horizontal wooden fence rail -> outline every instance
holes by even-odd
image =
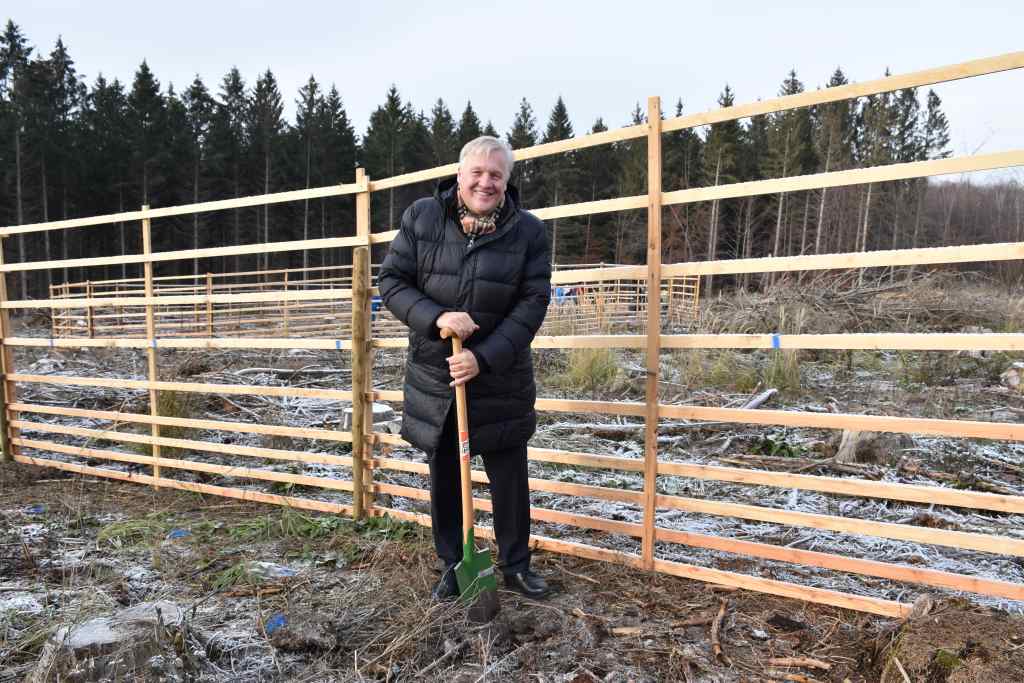
[[[760,409],[756,410],[686,405],[661,405],[658,410],[661,417],[737,423],[899,433],[966,438],[975,438],[1020,441],[1024,439],[1024,424],[909,417],[878,416],[858,414],[824,413]]]
[[[367,239],[356,236],[293,241],[224,247],[216,247],[109,257],[99,257],[0,265],[0,273],[63,268],[75,268],[129,264],[141,264],[235,255],[250,255],[359,246],[367,243]],[[397,230],[373,234],[369,238],[369,243],[385,243],[393,240]]]
[[[11,403],[8,408],[14,412],[24,412],[69,417],[84,417],[120,423],[130,423],[171,426],[216,431],[242,432],[275,436],[287,436],[306,439],[315,439],[339,442],[352,442],[352,433],[316,428],[307,428],[228,421],[172,417],[115,411],[106,411],[22,403]]]
[[[9,309],[76,308],[152,305],[178,305],[208,303],[245,303],[352,299],[352,290],[334,289],[324,289],[311,291],[282,291],[259,293],[168,296],[150,296],[106,298],[9,301],[0,303],[0,308]]]
[[[97,459],[138,464],[144,464],[175,469],[234,477],[308,486],[351,492],[353,488],[352,482],[328,477],[316,477],[229,465],[221,465],[175,458],[147,456],[87,447],[69,446],[62,444],[17,438],[13,440],[17,445],[92,459]]]
[[[205,280],[209,278],[214,280],[265,277],[274,275],[299,274],[333,271],[348,272],[342,279],[351,279],[352,265],[327,265],[302,268],[284,268],[244,271],[216,272],[176,275],[153,276],[154,290],[159,291],[163,288],[156,283],[191,280],[197,283],[195,287],[205,287]],[[133,287],[139,289],[144,288],[145,278],[139,277],[106,279],[101,281],[88,281],[70,282],[50,286],[56,288],[66,287],[82,289],[91,284],[95,287],[111,287],[124,289]],[[246,286],[246,283],[225,283],[215,285],[216,287],[233,286]],[[299,279],[292,282],[298,283],[311,281]],[[247,284],[259,286],[259,280]],[[379,269],[379,264],[373,264],[373,269]],[[52,296],[61,296],[58,292]]]
[[[707,334],[661,335],[661,349],[794,349],[817,350],[902,350],[925,351],[1024,351],[1024,334],[1020,333],[853,333],[831,334]]]
[[[37,375],[13,373],[7,376],[7,381],[32,383],[55,384],[69,386],[87,386],[144,390],[153,389],[184,392],[304,398],[351,401],[352,391],[290,387],[282,387],[251,385],[240,385],[140,380],[64,376],[58,375]]]
[[[853,497],[868,497],[881,499],[997,511],[1012,514],[1024,514],[1024,496],[1018,496],[962,490],[931,485],[919,485],[883,482],[854,478],[841,478],[768,471],[752,469],[658,461],[658,474],[710,481],[718,481],[829,493]]]
[[[148,435],[109,429],[96,429],[22,420],[13,420],[12,426],[26,430],[86,438],[95,441],[114,441],[137,444],[164,446],[188,450],[273,460],[352,467],[353,462],[351,457],[231,444],[226,444],[197,440]]]
[[[253,502],[265,503],[298,509],[302,509],[342,515],[352,516],[352,505],[266,493],[254,490],[247,490],[129,472],[125,472],[90,466],[20,455],[14,455],[12,459],[16,462],[58,469],[84,475],[93,476],[187,491],[232,498]]]
[[[366,190],[366,186],[356,183],[282,192],[162,208],[147,208],[140,210],[107,215],[0,228],[0,237],[5,237],[10,235],[130,222],[167,217],[264,205],[355,194]]]
[[[156,346],[163,349],[291,349],[352,350],[351,339],[334,339],[318,338],[314,339],[245,337],[239,338],[164,338],[151,340],[143,338],[57,338],[9,337],[3,341],[7,346],[70,348],[125,348],[144,349]]]
[[[854,169],[764,180],[741,182],[708,187],[677,190],[662,193],[662,204],[666,206],[753,196],[847,186],[997,169],[1024,165],[1024,149],[1006,152],[924,161],[900,163],[885,166]],[[556,207],[540,208],[531,212],[545,220],[598,214],[616,211],[646,209],[647,195],[584,202]]]

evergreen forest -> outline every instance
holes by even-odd
[[[271,69],[252,77],[233,68],[209,84],[198,74],[189,84],[167,84],[142,60],[129,83],[99,75],[87,83],[62,38],[48,50],[35,46],[13,20],[7,20],[0,37],[0,225],[9,226],[222,199],[353,182],[357,165],[375,180],[456,161],[461,145],[482,133],[503,137],[516,149],[645,121],[641,102],[588,123],[574,122],[561,96],[547,113],[522,98],[509,131],[499,131],[470,102],[417,104],[404,99],[397,85],[381,84],[382,99],[363,130],[357,130],[346,111],[342,88],[312,76],[296,93],[283,93]],[[663,221],[665,262],[821,253],[1022,240],[1023,189],[1019,180],[974,181],[964,178],[913,180],[665,207]],[[907,90],[668,133],[663,138],[663,188],[672,190],[948,157],[951,126],[935,91]],[[153,251],[353,235],[355,231],[353,197],[334,197],[154,220]],[[640,139],[517,163],[512,177],[526,209],[640,194],[646,192],[646,142]],[[645,211],[628,211],[549,221],[554,263],[642,263],[646,248]],[[17,262],[140,253],[139,224],[127,224],[19,235],[5,240],[4,259]],[[350,258],[346,249],[157,263],[157,275],[341,264]],[[139,276],[140,265],[31,271],[11,277],[11,298],[45,298],[51,283]],[[374,193],[371,216],[375,231],[395,227],[406,205],[433,190],[431,182]],[[778,96],[849,83],[851,77],[838,67],[830,74],[812,74],[810,85],[793,69],[780,80]],[[726,107],[753,99],[724,85],[716,105]],[[716,278],[715,287],[759,287],[761,279]],[[679,99],[665,105],[664,117],[690,113]],[[294,120],[285,119],[286,97],[294,100]]]

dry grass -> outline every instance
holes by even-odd
[[[614,349],[598,348],[584,348],[568,351],[565,371],[552,378],[552,383],[566,390],[584,392],[595,400],[603,393],[613,391],[617,386],[621,375],[620,361]]]

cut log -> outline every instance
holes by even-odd
[[[892,463],[897,460],[901,451],[913,447],[913,441],[906,434],[885,433],[851,430],[843,430],[841,440],[834,461],[840,464],[863,463]]]

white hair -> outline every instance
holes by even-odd
[[[494,152],[499,152],[506,158],[507,172],[507,177],[511,176],[514,163],[513,151],[509,144],[499,138],[484,135],[476,138],[465,144],[462,148],[459,157],[459,161],[460,165],[467,158],[479,154],[487,156]]]

